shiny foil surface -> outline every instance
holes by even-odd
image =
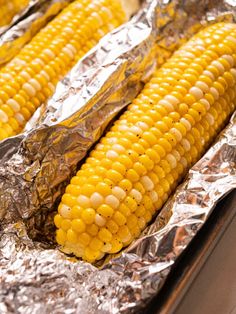
[[[24,8],[24,10],[15,15],[12,21],[9,25],[0,28],[0,66],[5,63],[12,59],[20,50],[24,45],[30,41],[33,36],[55,16],[65,7],[74,0],[30,0],[28,6]]]
[[[112,120],[140,91],[144,83],[150,76],[156,64],[160,65],[179,45],[202,27],[217,21],[234,21],[236,10],[236,1],[192,1],[149,0],[132,20],[104,37],[96,47],[86,55],[58,85],[55,94],[48,103],[41,107],[29,122],[24,133],[18,136],[0,142],[0,313],[86,313],[137,313],[143,309],[149,300],[157,294],[176,260],[195,236],[219,200],[236,187],[236,114],[231,120],[229,125],[206,154],[191,170],[186,180],[166,204],[154,222],[121,254],[108,258],[96,267],[61,253],[57,248],[54,239],[55,230],[53,224],[53,218],[57,204],[70,178],[76,172],[76,167]]]

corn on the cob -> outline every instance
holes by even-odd
[[[191,165],[196,162],[225,123],[235,108],[236,94],[236,25],[220,23],[203,30],[173,55],[165,65],[157,71],[138,97],[134,101],[90,154],[85,163],[73,178],[67,187],[58,209],[58,213],[55,217],[55,223],[58,228],[56,238],[58,243],[64,247],[65,252],[73,253],[87,261],[92,262],[101,258],[106,253],[114,253],[119,251],[137,237],[154,215],[161,207]]]
[[[125,21],[125,15],[123,11],[119,0],[112,1],[106,0],[76,0],[65,9],[51,22],[37,34],[29,44],[25,46],[17,56],[0,71],[0,140],[20,132],[37,107],[53,94],[54,88],[57,83],[84,54],[96,44],[101,37]]]
[[[29,1],[30,0],[15,0],[7,1],[4,0],[0,1],[0,27],[5,26],[6,26],[11,23],[11,22],[15,15],[19,13],[28,5]]]

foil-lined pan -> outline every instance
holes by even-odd
[[[26,43],[30,41],[33,36],[55,16],[65,7],[73,0],[30,0],[27,6],[16,15],[14,17],[9,25],[0,28],[0,66],[5,63],[12,59],[21,49]]]
[[[236,117],[232,118],[231,122],[216,143],[202,159],[192,168],[186,181],[164,207],[151,226],[120,255],[110,257],[98,268],[65,255],[57,250],[54,240],[54,229],[52,220],[55,207],[76,167],[112,120],[140,91],[144,82],[149,78],[155,66],[161,64],[180,44],[205,25],[219,21],[235,21],[236,3],[232,1],[188,1],[148,0],[142,9],[131,21],[104,37],[97,46],[88,53],[58,85],[54,97],[36,112],[23,134],[6,140],[0,143],[0,227],[0,313],[138,313],[159,290],[165,281],[170,270],[181,253],[186,248],[202,226],[220,198],[236,187]]]

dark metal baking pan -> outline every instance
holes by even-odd
[[[235,190],[219,202],[206,223],[192,242],[176,263],[176,265],[172,270],[165,284],[158,295],[152,301],[146,309],[145,313],[152,314],[156,313],[171,314],[212,314],[232,314],[236,313],[236,252],[235,248],[236,236],[236,192]]]

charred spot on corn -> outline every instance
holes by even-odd
[[[62,199],[55,220],[57,228],[57,242],[69,252],[89,262],[93,262],[102,258],[105,254],[118,252],[138,236],[165,202],[190,167],[198,160],[227,121],[236,106],[236,32],[236,25],[229,23],[218,23],[203,30],[182,47],[156,72],[140,94],[114,124],[109,132],[104,136],[86,161],[86,167],[78,171]],[[101,175],[101,170],[97,164],[107,165],[107,171]],[[95,174],[99,179],[99,183],[91,181],[92,189],[88,184]],[[70,187],[73,183],[77,187]]]

